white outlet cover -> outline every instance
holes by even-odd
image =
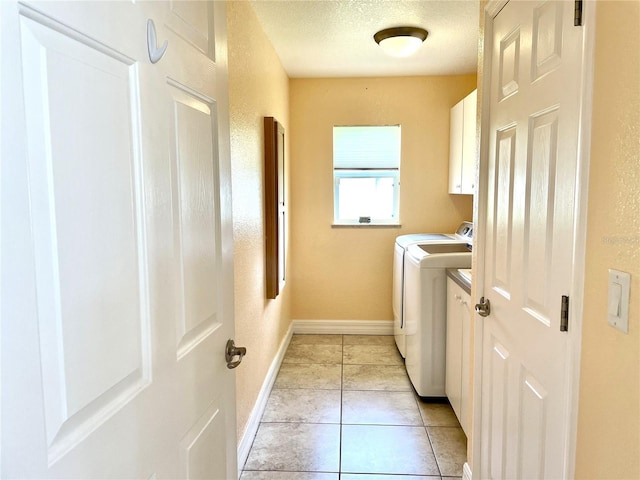
[[[630,274],[625,272],[609,269],[608,294],[608,324],[624,333],[628,333],[629,313],[630,283]]]

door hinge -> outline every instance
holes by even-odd
[[[574,0],[574,26],[582,26],[583,24],[583,0]]]
[[[568,331],[569,307],[569,296],[562,296],[561,308],[560,331],[564,332]]]

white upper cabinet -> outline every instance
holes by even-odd
[[[476,132],[477,90],[475,90],[451,108],[450,121],[450,147],[449,194],[473,194],[475,187],[475,170],[477,153]]]

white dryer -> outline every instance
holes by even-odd
[[[409,247],[405,256],[405,303],[404,312],[406,347],[405,366],[410,379],[418,395],[422,397],[445,397],[446,319],[446,270],[450,268],[471,268],[471,247],[465,244],[456,244],[429,244],[425,245],[415,244]]]
[[[454,234],[432,233],[403,235],[396,238],[394,249],[393,278],[392,295],[392,302],[394,321],[394,334],[397,347],[403,358],[406,357],[405,336],[404,308],[405,284],[405,255],[409,246],[417,244],[472,244],[473,234],[473,224],[470,222],[463,222]]]

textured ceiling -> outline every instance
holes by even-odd
[[[474,73],[477,67],[478,21],[479,4],[476,0],[250,0],[262,26],[274,47],[290,78],[436,75]],[[407,58],[395,58],[387,56],[372,38],[378,30],[395,26],[417,26],[428,30],[429,36],[416,54]]]

